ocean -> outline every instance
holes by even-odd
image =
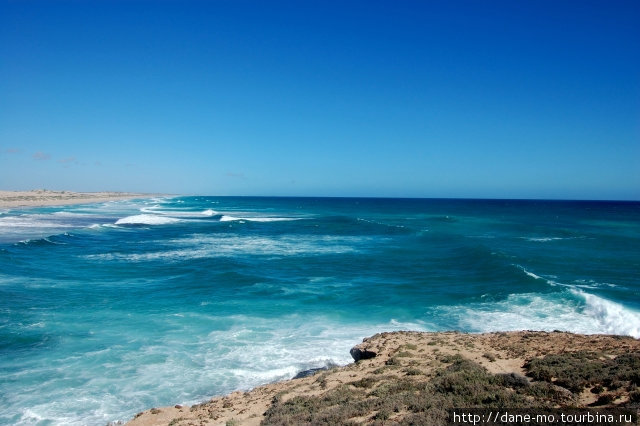
[[[225,197],[192,197],[163,197],[60,207],[0,210],[0,424],[37,425],[101,425],[131,418],[135,413],[156,406],[197,403],[214,396],[290,378],[303,369],[350,363],[349,349],[363,338],[381,331],[404,330],[479,332],[530,329],[640,336],[640,202],[613,202],[491,200]]]

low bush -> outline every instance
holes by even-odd
[[[603,405],[612,403],[614,394],[605,392],[605,388],[611,390],[611,386],[627,387],[630,391],[629,398],[631,405],[640,403],[640,391],[637,386],[639,354],[621,355],[612,360],[594,352],[578,352],[536,358],[526,364],[527,374],[534,380],[531,384],[526,377],[516,374],[492,374],[480,365],[457,354],[440,356],[438,360],[447,365],[434,372],[434,376],[429,382],[418,368],[405,367],[403,376],[383,375],[385,371],[399,371],[393,367],[383,367],[376,370],[374,377],[367,377],[341,386],[323,395],[317,396],[299,396],[286,401],[277,397],[262,419],[264,425],[347,425],[362,422],[362,418],[375,425],[389,424],[410,425],[436,425],[447,424],[447,410],[454,407],[517,408],[545,408],[576,405],[579,392],[589,386],[601,386],[601,395],[596,404]],[[386,365],[400,365],[398,358],[391,358]]]
[[[565,388],[576,394],[588,387],[593,387],[595,393],[601,393],[605,388],[613,390],[625,387],[629,388],[640,384],[640,354],[635,353],[619,355],[614,359],[609,359],[596,352],[580,351],[581,352],[549,355],[542,358],[536,358],[528,362],[525,367],[528,371],[527,375],[535,380],[548,382]]]

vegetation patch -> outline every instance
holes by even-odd
[[[391,420],[404,424],[441,424],[447,407],[502,406],[516,407],[527,405],[529,394],[514,390],[510,387],[525,389],[520,378],[506,378],[499,375],[493,375],[481,366],[458,355],[448,358],[452,364],[437,371],[436,376],[432,381],[427,381],[419,370],[400,378],[392,376],[378,376],[374,379],[369,377],[341,386],[323,396],[299,396],[285,402],[276,399],[266,413],[262,424],[269,425],[325,424],[349,424],[368,414],[374,423]]]
[[[416,368],[410,367],[405,370],[405,373],[410,376],[414,376],[423,374],[421,370]]]
[[[430,380],[417,368],[406,368],[402,377],[382,375],[384,368],[376,370],[376,375],[343,385],[321,396],[299,396],[285,402],[276,398],[265,414],[262,424],[269,425],[350,424],[361,423],[365,417],[370,424],[434,425],[447,424],[447,409],[455,407],[516,408],[548,408],[562,406],[574,406],[578,401],[578,394],[588,386],[602,386],[601,395],[594,405],[606,405],[615,403],[618,394],[612,393],[611,387],[629,389],[627,406],[640,403],[639,377],[640,369],[640,354],[624,354],[612,359],[595,352],[575,352],[536,358],[525,364],[532,382],[520,374],[492,374],[480,365],[458,354],[440,356],[439,360],[447,365],[435,371],[434,377]],[[394,365],[398,358],[388,360],[387,365]]]
[[[640,384],[640,354],[634,353],[620,355],[613,359],[608,358],[597,352],[581,351],[580,352],[550,355],[540,358],[536,358],[528,362],[525,366],[529,376],[538,381],[543,381],[563,387],[575,394],[579,393],[587,387],[593,387],[596,393],[601,393],[606,389],[613,390],[624,388],[631,391]]]
[[[499,379],[501,379],[503,385],[510,388],[516,389],[521,388],[525,388],[530,386],[530,384],[526,377],[520,375],[516,373],[502,373],[497,375]]]
[[[491,362],[494,362],[496,359],[495,355],[492,354],[488,352],[483,354],[483,357],[487,359]]]
[[[401,366],[402,364],[400,360],[396,357],[392,357],[386,361],[385,364],[385,365],[392,366]]]
[[[366,377],[362,379],[354,382],[349,383],[353,386],[359,388],[371,388],[377,381],[378,383],[378,379],[371,377]]]

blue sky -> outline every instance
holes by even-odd
[[[189,194],[242,195],[640,199],[640,1],[487,1],[160,1],[0,1],[0,189],[66,189],[83,191],[114,190]]]

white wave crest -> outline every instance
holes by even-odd
[[[536,293],[511,294],[505,300],[435,308],[435,314],[441,317],[452,319],[451,327],[476,332],[531,330],[541,330],[548,331],[559,330],[585,334],[611,334],[628,335],[640,339],[640,314],[615,302],[575,289],[569,289],[559,293],[540,294]]]
[[[150,207],[143,207],[139,209],[141,211],[139,212],[153,214],[157,213],[157,209],[160,207],[158,205],[154,205]]]
[[[139,215],[128,216],[120,219],[115,222],[116,225],[129,224],[138,224],[159,225],[170,224],[180,222],[180,219],[175,218],[171,217],[154,215],[150,214],[141,214]]]
[[[542,280],[546,282],[548,284],[552,286],[560,285],[564,285],[550,279],[546,278],[545,278],[534,273],[529,271],[520,265],[513,265],[520,269],[528,276],[534,279],[538,280]]]
[[[121,227],[115,224],[108,224],[110,223],[104,224],[100,224],[96,223],[89,226],[88,225],[88,229],[99,230],[112,229],[116,229],[121,228]]]
[[[58,211],[51,214],[52,215],[57,217],[68,218],[74,218],[91,217],[92,215],[87,213],[83,213],[67,211]]]
[[[522,269],[525,274],[535,279],[545,279],[541,277],[531,272],[530,272],[523,268],[524,269]]]
[[[220,219],[221,222],[234,221],[241,221],[264,222],[287,221],[301,220],[299,218],[283,217],[236,217],[227,215],[223,215]]]
[[[233,234],[223,234],[219,235],[195,235],[188,238],[171,240],[173,249],[163,251],[152,251],[144,253],[106,253],[81,256],[87,259],[108,261],[115,260],[135,262],[155,261],[159,260],[170,261],[181,261],[206,258],[226,257],[241,255],[277,256],[300,255],[325,255],[351,253],[357,252],[370,246],[375,239],[367,237],[304,236],[284,236],[273,238],[246,236],[240,236]]]
[[[571,292],[584,299],[586,304],[583,312],[588,316],[598,322],[603,330],[609,334],[617,334],[628,335],[636,338],[640,338],[640,312],[636,312],[629,309],[620,304],[580,290],[575,289]]]
[[[45,220],[47,219],[42,217],[45,215],[23,215],[19,216],[8,216],[0,218],[0,228],[66,228],[73,227],[73,225],[59,221],[51,220]]]
[[[175,209],[160,209],[160,206],[156,206],[139,208],[142,213],[156,215],[184,218],[198,218],[204,216],[210,217],[219,214],[219,213],[211,209],[207,209],[203,211],[192,211],[181,209],[173,208]]]

